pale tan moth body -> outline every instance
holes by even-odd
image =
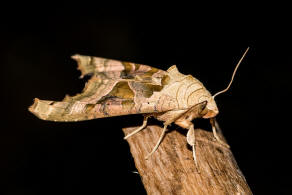
[[[187,137],[187,142],[192,146],[195,163],[197,164],[195,149],[195,139],[194,126],[191,121],[196,118],[210,118],[212,128],[215,138],[226,147],[230,147],[227,144],[220,140],[216,133],[215,118],[219,111],[214,100],[215,96],[228,90],[233,80],[236,71],[240,63],[248,50],[247,49],[237,65],[227,88],[219,92],[212,96],[200,81],[190,75],[185,75],[179,72],[175,64],[165,71],[145,65],[95,57],[76,55],[71,57],[78,62],[78,68],[82,73],[81,77],[88,75],[92,75],[85,87],[83,92],[72,97],[66,96],[63,101],[56,101],[40,100],[36,98],[33,105],[29,107],[29,111],[41,119],[46,120],[67,122],[72,121],[79,121],[107,117],[135,114],[143,114],[144,118],[143,125],[125,137],[125,139],[144,129],[147,124],[147,119],[151,116],[156,118],[164,122],[163,132],[156,145],[146,158],[155,152],[162,140],[167,130],[167,126],[174,123],[188,130]]]

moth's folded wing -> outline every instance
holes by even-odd
[[[134,108],[134,104],[129,101],[119,101],[112,100],[112,104],[90,104],[85,102],[75,101],[68,101],[70,102],[62,101],[54,101],[40,100],[35,98],[33,105],[29,107],[29,111],[31,112],[39,118],[45,120],[52,121],[67,122],[78,121],[89,120],[97,118],[109,117],[123,115],[132,114],[136,114],[136,110]]]
[[[71,57],[78,62],[78,68],[81,72],[81,77],[88,75],[97,75],[103,79],[122,79],[133,80],[150,83],[157,84],[161,84],[160,82],[166,72],[162,70],[146,65],[139,64],[135,63],[121,61],[110,59],[96,57],[90,56],[85,56],[77,54]]]
[[[35,98],[33,105],[29,107],[29,111],[31,112],[39,118],[44,120],[66,122],[75,121],[92,120],[90,119],[109,117],[127,115],[134,114],[157,113],[165,112],[167,111],[176,109],[176,104],[172,100],[172,104],[168,101],[167,97],[162,97],[158,99],[153,99],[149,98],[149,102],[147,98],[143,101],[135,102],[135,100],[130,97],[127,98],[125,93],[125,98],[108,95],[105,96],[95,103],[88,101],[77,101],[71,98],[70,100],[56,101],[40,100]]]
[[[103,80],[98,76],[92,76],[92,78],[86,83],[85,87],[81,93],[74,96],[67,96],[61,101],[56,101],[40,100],[37,98],[35,98],[33,105],[29,107],[29,111],[41,119],[45,120],[58,121],[73,121],[88,120],[94,118],[99,118],[106,117],[101,113],[97,113],[93,110],[97,110],[98,104],[101,104],[106,98],[111,96],[113,90],[118,90],[115,88],[120,88],[119,90],[126,94],[132,91],[122,88],[124,86],[118,85],[119,81],[112,79],[107,79]],[[93,117],[92,112],[95,112]]]
[[[108,79],[99,74],[95,74],[87,83],[82,93],[76,95],[71,97],[67,95],[63,101],[51,101],[35,99],[34,104],[28,109],[40,119],[54,121],[74,121],[89,120],[91,119],[123,115],[162,112],[176,108],[176,104],[170,102],[174,102],[166,96],[160,93],[164,86],[163,84],[156,84],[151,79],[149,83],[147,78],[148,71],[144,74],[139,74],[141,80],[138,81],[134,79],[124,79],[122,78],[118,79],[114,78]],[[163,79],[167,77],[167,73],[163,72],[156,77],[152,76],[159,83],[163,83]]]

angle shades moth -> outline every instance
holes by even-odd
[[[209,119],[213,130],[214,136],[224,146],[229,147],[226,143],[220,140],[216,133],[215,117],[219,112],[214,97],[228,90],[233,80],[235,74],[239,65],[246,54],[249,48],[247,49],[237,64],[228,87],[212,96],[200,81],[192,76],[180,73],[175,65],[171,66],[167,71],[161,70],[147,65],[89,56],[77,55],[71,57],[78,62],[78,68],[81,72],[81,77],[88,75],[92,75],[90,79],[81,93],[74,96],[67,96],[61,101],[57,101],[41,100],[35,97],[33,105],[29,106],[29,111],[39,118],[44,120],[64,122],[89,120],[99,118],[136,114],[143,114],[144,118],[143,125],[125,137],[125,139],[137,133],[145,128],[149,117],[154,117],[159,120],[164,122],[163,132],[156,145],[146,158],[147,158],[157,150],[167,130],[167,126],[173,123],[183,128],[188,129],[187,138],[188,144],[192,146],[194,160],[197,165],[195,149],[195,137],[194,126],[192,122],[195,118],[202,118]]]

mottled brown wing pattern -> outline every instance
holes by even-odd
[[[34,104],[28,109],[33,113],[40,118],[45,120],[60,121],[76,121],[115,116],[132,114],[149,113],[153,113],[169,111],[177,108],[177,103],[175,99],[165,94],[158,93],[169,83],[169,77],[167,72],[156,68],[145,65],[87,56],[76,55],[72,57],[78,62],[78,68],[82,73],[81,77],[90,74],[92,77],[85,86],[83,92],[74,96],[66,96],[63,101],[50,101],[35,99]]]
[[[81,77],[84,77],[86,75],[93,75],[93,74],[97,75],[103,79],[134,79],[134,78],[143,82],[160,84],[159,81],[163,75],[164,75],[165,71],[152,67],[145,65],[134,63],[115,60],[103,58],[88,56],[78,55],[78,54],[71,57],[78,62],[78,68],[81,72]]]

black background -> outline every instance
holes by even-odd
[[[146,64],[165,70],[171,65],[176,64],[182,73],[192,75],[202,81],[212,94],[226,87],[236,63],[249,45],[250,50],[240,67],[230,91],[216,98],[220,113],[217,117],[236,159],[254,194],[291,194],[290,166],[291,130],[289,117],[291,72],[289,67],[291,63],[291,23],[289,10],[284,9],[285,5],[262,4],[258,5],[246,2],[235,4],[208,4],[204,5],[179,3],[151,4],[99,3],[80,3],[38,4],[25,2],[1,6],[1,124],[0,145],[1,157],[0,161],[2,182],[0,190],[5,194],[49,194],[58,192],[72,194],[88,193],[99,194],[103,191],[110,195],[115,192],[131,194],[145,194],[139,175],[131,173],[136,170],[127,144],[123,139],[121,128],[141,124],[142,116],[137,115],[100,119],[75,123],[56,123],[39,120],[26,110],[32,103],[33,98],[61,100],[66,94],[73,95],[81,91],[87,79],[77,79],[80,75],[75,62],[69,58],[75,53],[116,59]]]

